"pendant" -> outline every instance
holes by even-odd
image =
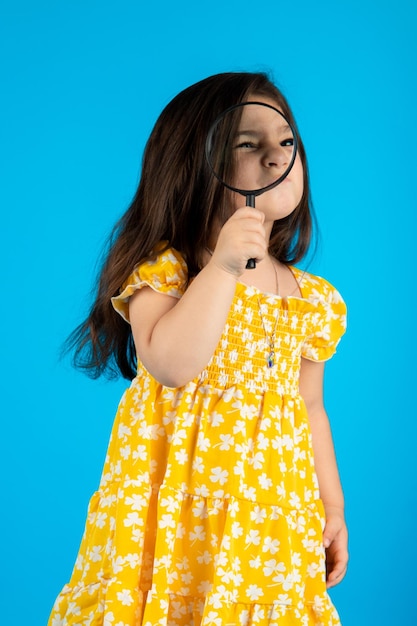
[[[266,355],[266,365],[269,369],[275,367],[275,354],[274,350],[275,342],[275,334],[277,327],[279,316],[279,310],[277,309],[275,320],[275,324],[271,336],[267,332],[265,322],[262,313],[261,303],[258,297],[259,314],[261,321],[265,336],[265,348],[267,348]]]

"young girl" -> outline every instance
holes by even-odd
[[[331,357],[345,328],[345,306],[338,292],[325,280],[294,268],[309,247],[312,225],[306,155],[299,136],[297,158],[285,182],[258,197],[256,208],[245,207],[243,197],[227,189],[214,177],[205,160],[204,147],[211,123],[228,107],[251,99],[275,106],[295,125],[286,100],[264,74],[224,73],[206,79],[181,92],[162,112],[146,146],[141,180],[133,203],[116,227],[113,242],[101,274],[97,298],[88,318],[72,337],[77,364],[94,376],[119,373],[132,381],[119,406],[100,486],[90,503],[86,529],[71,580],[58,596],[49,622],[51,626],[77,625],[134,626],[337,625],[340,621],[325,588],[337,584],[346,573],[347,543],[343,497],[322,393],[324,361]],[[268,175],[277,177],[286,166],[282,146],[267,141],[249,146],[253,160],[251,188]],[[245,269],[249,258],[256,259],[256,269]]]

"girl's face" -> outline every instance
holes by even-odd
[[[234,186],[240,189],[259,189],[271,184],[281,176],[287,168],[293,155],[293,135],[284,118],[268,107],[256,106],[245,106],[243,110],[235,143],[233,148],[235,163],[235,175]],[[276,220],[286,217],[296,208],[301,200],[303,191],[303,166],[298,152],[294,163],[289,173],[281,183],[272,189],[256,197],[256,208],[265,214],[265,222],[272,224]],[[263,96],[254,95],[247,100],[265,103],[277,108],[276,102]],[[245,202],[242,195],[234,193],[234,209],[243,206]]]

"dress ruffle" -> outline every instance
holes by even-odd
[[[310,335],[307,336],[303,344],[302,357],[314,361],[326,361],[334,355],[341,338],[346,330],[346,306],[339,292],[325,279],[301,271],[296,268],[291,268],[299,283],[302,296],[315,307],[315,311],[312,320]]]
[[[186,287],[187,278],[187,267],[181,255],[171,248],[158,256],[154,261],[149,261],[136,267],[133,272],[125,282],[119,294],[111,299],[114,309],[129,323],[129,299],[135,292],[145,286],[148,286],[157,292],[179,298],[183,295]]]
[[[190,626],[197,624],[263,624],[268,625],[319,624],[338,625],[337,615],[326,593],[323,576],[324,556],[321,539],[323,515],[319,502],[303,509],[286,509],[279,506],[265,505],[234,498],[225,499],[192,495],[162,488],[157,498],[149,489],[148,512],[156,520],[158,506],[172,512],[160,518],[155,538],[155,555],[146,552],[144,528],[132,514],[126,518],[120,505],[108,490],[94,495],[89,514],[90,531],[88,540],[80,547],[86,558],[78,560],[71,585],[63,589],[56,610],[65,615],[65,621],[55,623],[64,625],[111,624],[112,616],[123,614],[123,626],[130,624]],[[119,516],[136,528],[137,552],[124,554],[113,525]],[[144,499],[143,492],[129,480],[119,487],[117,496],[120,501],[120,489],[124,494],[124,500]],[[311,564],[307,564],[300,556],[306,550],[312,553]],[[208,537],[212,545],[210,551],[204,548]],[[247,571],[252,571],[251,580],[245,581]],[[241,526],[238,519],[244,519],[248,522]],[[94,578],[96,583],[87,583]],[[77,571],[81,576],[77,581]]]

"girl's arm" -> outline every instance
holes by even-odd
[[[208,263],[195,278],[180,299],[154,292],[149,286],[139,290],[130,298],[129,313],[136,350],[141,361],[156,380],[169,387],[180,387],[196,377],[208,363],[220,339],[234,295],[237,281],[245,270],[248,258],[263,259],[267,252],[267,244],[263,225],[264,214],[248,206],[236,211],[220,231],[215,249]]]
[[[300,378],[300,392],[306,405],[312,434],[316,473],[319,481],[320,495],[324,505],[326,516],[326,524],[323,539],[326,550],[327,580],[328,589],[339,583],[345,575],[348,561],[347,532],[344,516],[344,499],[338,471],[329,421],[323,403],[323,391],[324,363],[319,363],[302,359]]]

